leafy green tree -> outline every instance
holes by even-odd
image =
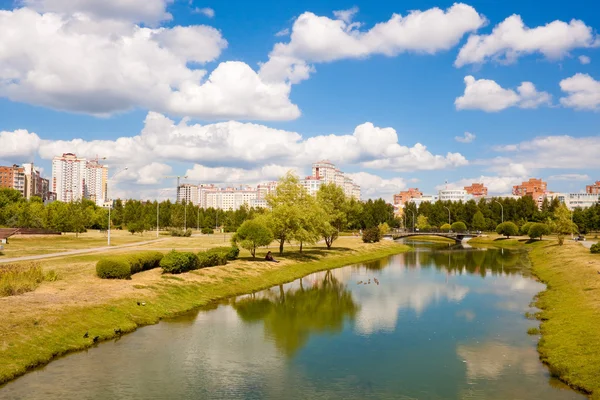
[[[429,224],[428,219],[425,215],[418,215],[417,218],[417,228],[421,231],[427,231],[431,228]]]
[[[378,228],[382,237],[388,233],[389,233],[390,229],[389,225],[388,225],[386,221],[378,226]]]
[[[440,227],[440,230],[443,232],[449,232],[451,229],[451,225],[447,223],[446,223],[444,224]]]
[[[558,242],[561,247],[564,243],[564,239],[565,235],[571,234],[577,232],[577,227],[575,223],[571,221],[571,213],[564,204],[559,204],[555,209],[553,215],[553,219],[551,223],[551,227],[552,231],[557,235]]]
[[[496,232],[500,235],[504,235],[506,238],[510,238],[510,236],[515,236],[517,235],[519,230],[518,229],[517,225],[510,221],[508,221],[498,225],[496,228]]]
[[[323,184],[317,193],[317,202],[323,210],[325,219],[319,227],[321,235],[324,238],[327,248],[330,249],[334,241],[338,238],[339,232],[345,229],[348,224],[348,215],[349,203],[342,188],[333,184]]]
[[[482,231],[486,229],[486,225],[485,218],[483,214],[480,210],[476,210],[478,211],[473,215],[473,217],[471,225],[473,229],[478,231]]]
[[[289,172],[280,179],[277,187],[275,193],[267,196],[267,201],[271,210],[268,220],[268,226],[274,234],[274,238],[279,241],[279,253],[283,254],[285,242],[291,240],[300,228],[302,211],[300,203],[305,189],[299,185],[299,180],[293,173]]]
[[[544,235],[547,235],[551,233],[549,226],[545,224],[541,223],[532,223],[527,232],[527,235],[532,239],[538,238],[541,240]]]
[[[274,239],[273,234],[267,226],[264,220],[264,217],[257,217],[257,218],[243,222],[236,232],[232,239],[233,242],[243,248],[249,250],[253,258],[255,258],[256,248],[269,245]]]
[[[453,232],[462,233],[466,231],[467,229],[466,225],[465,223],[461,221],[456,221],[458,222],[454,222],[451,226],[451,228]]]
[[[525,222],[519,229],[519,231],[520,235],[524,235],[524,236],[529,234],[529,230],[534,223],[532,222]]]

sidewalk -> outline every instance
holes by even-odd
[[[108,246],[85,249],[82,249],[50,254],[20,257],[6,258],[0,258],[0,264],[5,263],[27,261],[41,260],[44,259],[62,257],[76,255],[99,252],[118,249],[126,248],[131,247],[135,247],[158,242],[165,240],[165,237],[160,239],[155,239],[146,241],[127,244],[115,246]]]

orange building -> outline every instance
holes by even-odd
[[[394,194],[393,203],[395,206],[403,207],[406,203],[412,199],[417,198],[422,198],[423,194],[418,188],[410,188],[406,191],[403,191],[398,194]]]
[[[25,195],[25,172],[24,168],[17,165],[11,166],[0,166],[0,187],[4,188],[8,188],[15,189],[20,191],[22,195]]]
[[[595,184],[586,186],[586,193],[591,194],[600,194],[600,181],[596,181]]]
[[[473,185],[464,187],[464,190],[469,194],[475,197],[480,197],[487,196],[488,194],[488,188],[483,185],[485,184],[481,183],[473,183],[471,184]]]
[[[531,178],[528,181],[524,182],[520,185],[513,186],[513,195],[522,196],[529,196],[535,200],[540,208],[544,199],[548,193],[547,187],[547,183],[541,179]]]

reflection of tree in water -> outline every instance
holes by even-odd
[[[517,251],[498,249],[490,249],[484,250],[476,249],[468,250],[451,248],[447,250],[429,251],[422,251],[406,253],[405,258],[406,265],[411,266],[429,267],[433,266],[438,269],[442,269],[452,272],[475,274],[481,275],[483,277],[490,273],[494,275],[501,273],[512,275],[513,274],[526,274],[528,265],[526,253]]]
[[[353,300],[350,292],[328,271],[322,281],[307,289],[302,287],[296,290],[288,290],[286,293],[281,285],[279,294],[269,291],[269,298],[258,298],[250,297],[235,301],[232,305],[242,320],[248,322],[255,322],[263,320],[266,332],[274,338],[277,347],[287,355],[292,356],[305,344],[311,333],[331,333],[340,332],[346,319],[353,320],[358,311],[358,306]]]
[[[367,270],[372,271],[376,271],[384,269],[385,267],[389,265],[389,260],[386,258],[382,259],[366,262],[359,266],[363,267]]]

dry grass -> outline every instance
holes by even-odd
[[[306,248],[302,254],[288,246],[285,256],[276,256],[280,263],[262,261],[267,250],[263,249],[258,254],[259,259],[253,261],[246,250],[241,250],[241,258],[225,266],[208,268],[178,275],[176,279],[165,279],[160,270],[151,270],[134,275],[131,280],[101,280],[95,276],[95,263],[101,257],[101,253],[44,260],[39,263],[45,271],[53,268],[62,278],[55,282],[44,282],[34,291],[18,296],[0,298],[0,309],[4,312],[0,324],[0,382],[14,378],[34,366],[45,363],[58,355],[92,346],[90,338],[83,338],[83,333],[89,331],[91,335],[106,339],[113,337],[115,328],[130,332],[141,325],[155,323],[161,318],[186,311],[222,298],[263,289],[304,276],[312,272],[370,260],[405,251],[409,248],[387,240],[377,244],[365,244],[357,238],[339,238],[330,251],[323,244]],[[198,250],[224,244],[214,236],[190,237],[157,242],[155,247]],[[133,252],[135,248],[112,250],[110,254]],[[144,245],[143,250],[153,249]]]
[[[40,265],[32,263],[27,265],[16,265],[10,264],[0,266],[0,297],[11,296],[17,295],[35,290],[44,279],[44,274]]]

